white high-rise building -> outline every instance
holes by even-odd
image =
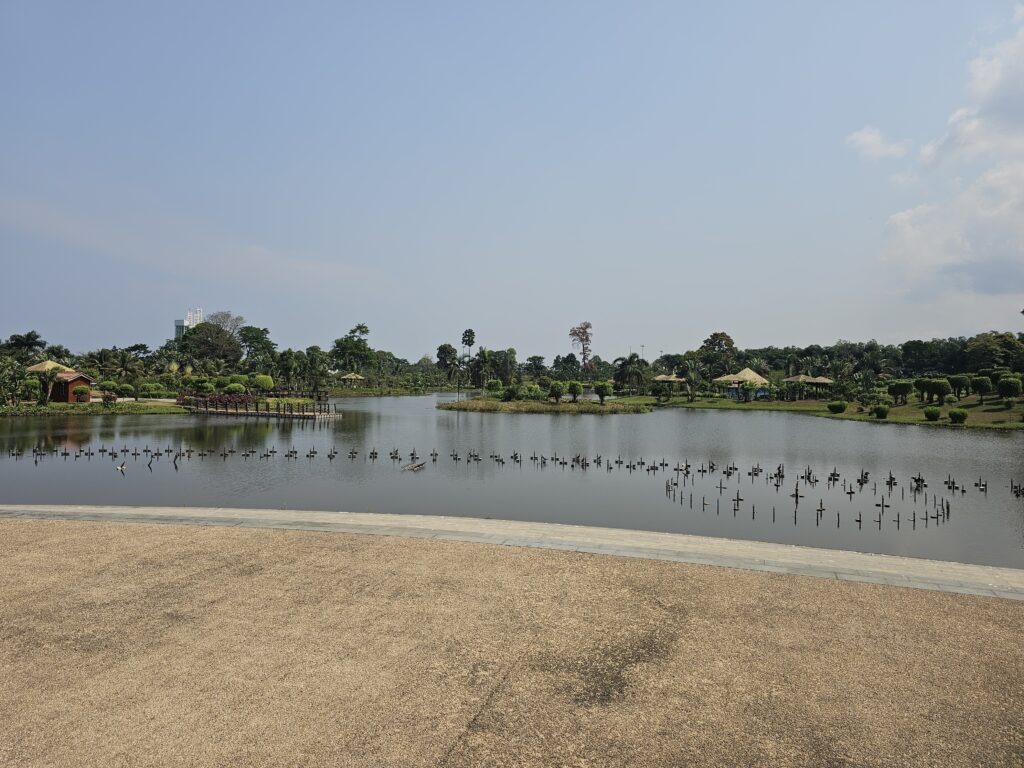
[[[203,322],[203,309],[197,308],[188,310],[185,319],[175,319],[175,340],[180,340],[187,330]]]

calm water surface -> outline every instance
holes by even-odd
[[[0,419],[0,503],[229,506],[454,515],[670,531],[1018,567],[1024,567],[1024,501],[1010,495],[1009,480],[1024,481],[1024,432],[964,431],[834,421],[782,413],[669,409],[646,415],[591,416],[461,413],[436,410],[437,397],[345,399],[343,419],[319,424],[166,416],[133,416]],[[235,450],[235,454],[178,461],[127,456],[127,471],[122,476],[107,455],[73,458],[77,448],[123,448]],[[575,468],[529,461],[537,455],[669,462],[669,471],[629,471],[626,466]],[[713,460],[717,472],[679,476],[671,469],[687,459],[695,470]],[[428,463],[418,474],[400,470],[414,447]],[[32,449],[67,446],[72,456],[32,459]],[[801,481],[799,504],[790,494],[808,465],[820,480],[815,486]],[[928,481],[928,496],[910,494],[910,478],[919,473]],[[871,480],[850,497],[843,491],[865,469]],[[452,461],[451,452],[479,451],[481,462]],[[767,476],[782,463],[786,479],[779,490]],[[951,474],[967,491],[949,491],[942,483]],[[948,518],[936,512],[936,495],[951,506]],[[725,479],[720,470],[733,462],[739,471]],[[834,467],[842,477],[835,486],[825,481]],[[392,447],[403,452],[401,463],[387,459]],[[890,491],[883,482],[891,470],[898,482]],[[979,478],[989,483],[987,495],[973,486]],[[756,464],[767,470],[758,477],[746,474]],[[300,457],[291,461],[282,454],[294,446]],[[374,462],[365,457],[374,446],[382,456]],[[278,451],[270,460],[257,457],[271,447]],[[519,466],[509,458],[515,450],[525,457]],[[331,462],[326,456],[333,446],[341,453]],[[245,449],[256,449],[257,456],[242,458]],[[435,465],[428,455],[435,448],[440,454]],[[346,455],[352,447],[360,452],[353,461]],[[9,452],[21,448],[25,455],[15,459]],[[679,481],[667,495],[666,480]],[[504,466],[489,457],[500,453]]]

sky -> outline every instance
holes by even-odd
[[[265,328],[281,347],[327,346],[359,322],[370,326],[370,344],[413,360],[475,328],[478,344],[549,357],[570,351],[568,329],[586,319],[594,326],[594,351],[607,359],[644,348],[646,356],[695,348],[712,331],[725,330],[743,347],[876,339],[885,343],[1024,328],[1024,8],[1008,0],[865,2],[435,2],[65,2],[0,0],[0,337],[33,329],[79,353],[102,346],[163,343],[189,307],[232,311]]]

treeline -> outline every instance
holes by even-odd
[[[836,395],[851,398],[871,392],[886,392],[895,380],[918,380],[967,376],[970,392],[972,378],[989,378],[994,390],[1002,373],[1024,372],[1024,334],[992,331],[969,337],[909,341],[896,345],[841,340],[830,346],[738,348],[727,332],[712,332],[696,349],[661,354],[651,362],[634,353],[608,359],[594,353],[594,326],[587,321],[570,329],[568,351],[548,362],[537,354],[520,360],[515,349],[491,349],[479,343],[473,330],[468,328],[456,343],[440,343],[434,355],[410,361],[370,345],[368,326],[359,323],[326,348],[279,349],[267,328],[249,324],[243,317],[224,311],[209,315],[207,321],[187,330],[183,337],[153,349],[142,343],[120,348],[108,347],[77,354],[58,343],[49,343],[34,331],[12,335],[0,345],[0,399],[6,402],[48,393],[47,376],[27,376],[24,369],[46,358],[88,374],[124,395],[149,396],[220,392],[321,392],[338,388],[423,390],[441,388],[506,388],[537,384],[546,395],[552,382],[578,382],[590,388],[597,382],[612,382],[618,391],[649,392],[659,374],[672,374],[692,393],[713,390],[713,378],[748,367],[770,380],[774,388],[781,389],[781,379],[801,374],[835,380]]]

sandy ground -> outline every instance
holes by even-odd
[[[663,562],[465,543],[293,531],[4,519],[0,524],[0,766],[505,766],[1024,766],[1024,602]]]

